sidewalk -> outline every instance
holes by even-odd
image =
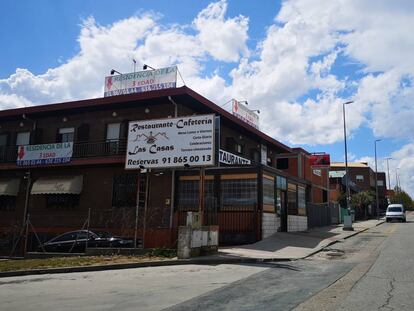
[[[371,219],[366,221],[360,221],[353,224],[354,231],[344,231],[342,225],[315,228],[305,232],[279,232],[270,237],[256,243],[243,246],[229,247],[224,247],[219,249],[219,254],[225,257],[235,257],[270,260],[289,260],[302,259],[307,257],[334,243],[339,240],[347,238],[376,226],[384,222],[384,220]]]

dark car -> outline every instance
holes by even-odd
[[[107,232],[95,232],[84,230],[79,230],[62,234],[38,246],[37,249],[39,251],[54,252],[84,252],[86,248],[86,244],[88,247],[111,247],[115,248],[126,247],[133,247],[133,241],[119,237],[117,237]]]

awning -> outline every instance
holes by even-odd
[[[41,177],[34,182],[32,187],[31,194],[80,194],[82,190],[83,180],[83,175],[73,176],[51,177]]]
[[[346,175],[346,171],[342,170],[344,171],[329,171],[329,178],[341,178],[345,176]]]
[[[19,188],[20,183],[20,179],[16,178],[12,179],[0,179],[0,195],[15,196],[17,196]]]

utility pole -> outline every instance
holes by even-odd
[[[388,181],[388,189],[392,189],[391,187],[390,178],[389,163],[388,161],[392,159],[393,158],[389,157],[387,158],[386,159],[387,163],[387,167]]]
[[[376,215],[378,220],[379,218],[379,201],[378,190],[378,186],[377,173],[378,175],[377,168],[377,142],[381,141],[381,139],[376,139],[374,143],[375,155],[375,182],[376,200]]]
[[[348,211],[348,214],[350,218],[350,222],[348,224],[344,219],[344,225],[343,230],[348,230],[353,231],[352,222],[352,217],[350,205],[350,198],[349,177],[348,165],[347,152],[346,126],[345,105],[353,103],[353,101],[350,101],[343,103],[343,123],[344,135],[345,155],[345,167],[346,175],[345,173],[346,181],[346,207]]]

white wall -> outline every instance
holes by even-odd
[[[288,215],[288,232],[294,232],[307,231],[308,229],[307,216]]]
[[[266,238],[272,235],[277,232],[279,227],[280,227],[280,218],[274,213],[267,213],[263,212],[262,215],[262,239]]]

